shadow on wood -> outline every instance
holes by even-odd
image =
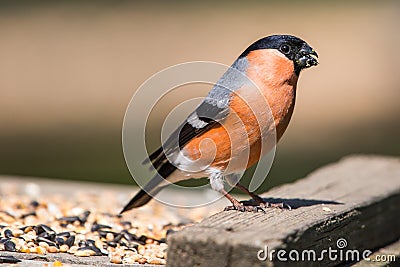
[[[264,201],[271,204],[278,204],[282,203],[289,206],[292,209],[296,209],[302,207],[306,207],[316,205],[326,205],[330,204],[335,205],[342,205],[343,203],[335,201],[325,200],[308,199],[290,198],[263,198]],[[245,205],[257,205],[256,201],[250,200],[246,200],[244,201],[240,201]]]
[[[400,161],[396,158],[371,156],[352,156],[317,170],[302,180],[275,188],[265,194],[268,200],[288,203],[298,208],[291,210],[268,209],[266,213],[245,213],[234,211],[220,212],[195,225],[167,236],[168,248],[168,266],[277,266],[285,265],[332,266],[361,260],[361,255],[365,250],[374,251],[398,240],[400,235]],[[359,259],[350,257],[341,257],[337,254],[345,255],[351,254],[355,249],[359,255]],[[329,249],[336,250],[336,258],[325,253]],[[311,253],[310,258],[302,258],[303,252]],[[294,256],[290,259],[289,255],[294,251]]]

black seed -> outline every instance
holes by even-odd
[[[87,245],[86,241],[85,240],[81,240],[78,242],[78,246],[81,247],[86,247]]]
[[[102,230],[98,230],[98,232],[100,236],[101,237],[106,238],[107,233],[111,233],[115,236],[118,235],[118,234],[112,231]]]
[[[39,237],[35,239],[37,240],[36,241],[39,243],[40,242],[44,242],[51,246],[53,246],[58,247],[55,242],[51,242],[53,241],[47,239],[43,237]]]
[[[142,235],[143,236],[138,237],[134,234],[129,233],[127,230],[123,230],[121,233],[123,234],[124,239],[125,239],[130,242],[133,242],[139,244],[144,245],[146,240],[147,240],[147,237]]]
[[[36,208],[40,205],[38,201],[34,200],[32,201],[31,201],[30,205],[35,208]]]
[[[99,230],[98,232],[100,236],[100,237],[105,238],[106,238],[107,232],[109,231]]]
[[[130,250],[135,251],[136,250],[137,251],[139,245],[137,244],[133,244],[131,243],[128,247],[127,245],[129,251]]]
[[[54,234],[55,236],[55,231],[46,225],[42,224],[40,224],[38,225],[33,227],[33,229],[38,235],[44,232],[46,232],[50,234]]]
[[[124,230],[121,232],[126,240],[130,242],[135,241],[138,239],[136,235],[130,233],[126,230]]]
[[[164,238],[162,238],[158,241],[161,243],[166,243],[166,239]]]
[[[111,246],[112,247],[117,247],[118,243],[117,243],[113,241],[109,241],[108,243],[107,241],[107,245]]]
[[[118,242],[122,241],[121,240],[124,236],[123,232],[122,234],[121,232],[120,234],[116,235],[113,241],[118,243]]]
[[[4,244],[4,248],[6,251],[15,252],[16,250],[16,245],[10,240],[6,241]]]
[[[55,237],[56,233],[55,231],[46,225],[42,224],[40,224],[38,225],[33,227],[33,229],[36,233],[39,236],[47,239],[53,241]]]
[[[78,221],[80,220],[78,216],[69,216],[65,217],[62,217],[57,220],[65,222],[68,224],[75,223],[73,222]]]
[[[74,245],[75,239],[75,235],[71,235],[70,238],[69,236],[65,242],[65,244],[66,244],[70,247],[72,247]]]
[[[95,246],[95,241],[91,239],[87,239],[86,242],[88,246]]]
[[[0,240],[0,244],[4,244],[5,242],[10,240],[10,238],[1,238]]]
[[[0,263],[17,263],[22,261],[12,256],[0,256]]]
[[[11,230],[10,229],[6,229],[4,232],[4,236],[7,238],[9,238],[13,237],[13,234]]]
[[[145,236],[143,235],[139,237],[136,241],[141,242],[144,244],[145,244],[145,243],[148,238]]]
[[[86,222],[89,215],[90,215],[90,211],[85,211],[80,217],[79,215],[79,220],[82,226],[85,222]]]
[[[84,246],[86,247],[82,247],[77,250],[90,250],[94,251],[96,256],[102,256],[102,253],[100,249],[94,246]]]
[[[55,239],[55,235],[56,237],[55,233],[44,232],[40,234],[37,236],[45,238],[49,240],[54,241]]]
[[[62,232],[55,235],[58,237],[63,237],[67,238],[71,236],[71,233],[69,232]]]
[[[102,254],[103,255],[107,256],[109,254],[107,250],[103,249],[100,249],[100,250]]]
[[[65,239],[61,237],[57,237],[56,236],[55,241],[58,245],[64,245],[65,243]]]
[[[120,222],[124,227],[132,228],[132,223],[129,221],[124,221]]]
[[[119,241],[120,246],[124,246],[129,247],[129,245],[126,241],[120,240],[122,241]]]
[[[91,231],[94,232],[99,230],[102,229],[106,228],[107,229],[111,229],[112,227],[107,225],[99,224],[96,222],[92,224]]]

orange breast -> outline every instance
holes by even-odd
[[[261,155],[261,135],[276,128],[276,142],[281,137],[289,122],[293,110],[297,77],[294,73],[293,63],[286,58],[276,53],[278,51],[265,49],[251,52],[247,57],[249,64],[247,75],[257,86],[258,90],[251,86],[244,86],[233,93],[230,103],[230,113],[221,125],[216,126],[198,137],[190,141],[184,148],[184,153],[192,159],[196,160],[200,158],[205,159],[216,158],[207,161],[212,162],[211,166],[216,168],[225,169],[232,158],[240,158],[243,153],[248,153],[246,168],[250,167],[260,159]],[[243,161],[239,160],[241,164],[241,169],[243,166]],[[208,142],[213,142],[215,146],[210,143]]]

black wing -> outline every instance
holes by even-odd
[[[233,63],[232,67],[227,70],[209,93],[205,99],[178,129],[174,131],[164,144],[164,145],[151,154],[143,163],[145,164],[151,162],[154,167],[158,171],[161,176],[165,178],[177,168],[170,167],[174,165],[169,162],[166,155],[171,155],[194,138],[202,134],[226,118],[229,112],[229,102],[231,98],[232,92],[246,84],[250,81],[244,73],[247,68],[247,58],[240,58]],[[169,170],[166,172],[160,172],[160,168]],[[166,168],[167,164],[171,165]]]
[[[187,144],[192,139],[202,134],[219,123],[221,120],[225,119],[229,111],[229,107],[219,107],[207,101],[203,101],[193,113],[189,115],[187,120],[178,127],[170,136],[164,144],[164,145],[152,153],[143,163],[151,162],[155,169],[159,170],[163,165],[168,162],[166,154],[167,156],[177,151]],[[169,172],[161,174],[164,178],[174,171],[168,168]]]

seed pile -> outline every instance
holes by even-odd
[[[207,210],[193,212],[186,210],[184,216],[166,211],[167,208],[155,202],[139,212],[133,212],[123,216],[110,212],[110,206],[114,208],[122,206],[112,202],[117,196],[110,194],[106,197],[102,196],[78,194],[79,195],[67,199],[57,195],[50,197],[41,197],[40,200],[25,196],[9,196],[0,198],[0,251],[43,254],[52,253],[68,253],[79,257],[106,256],[111,263],[122,263],[131,264],[135,263],[166,264],[166,252],[167,246],[165,238],[168,233],[178,230],[202,217],[209,215]]]

